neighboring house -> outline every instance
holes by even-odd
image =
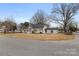
[[[0,32],[4,32],[5,28],[5,26],[1,26],[0,28]]]
[[[4,30],[0,28],[0,32],[3,32]]]
[[[55,34],[59,32],[59,30],[56,26],[55,28],[47,28],[45,29],[46,33],[51,33]]]

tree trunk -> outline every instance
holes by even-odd
[[[22,29],[20,29],[20,33],[22,33]]]
[[[67,28],[66,30],[67,27],[65,23],[63,29],[65,34],[66,32],[67,34]]]
[[[4,29],[4,34],[6,34],[6,29]]]

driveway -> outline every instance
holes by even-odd
[[[20,39],[12,38],[8,37],[0,36],[0,56],[67,56],[65,55],[70,56],[71,56],[75,55],[73,56],[78,55],[79,57],[79,35],[77,32],[75,35],[75,39],[74,40],[60,41],[44,41],[32,40],[26,39],[28,40],[24,39]]]

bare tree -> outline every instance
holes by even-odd
[[[16,21],[15,23],[13,20],[13,18],[5,18],[5,20],[2,24],[2,26],[5,26],[6,28],[7,29],[4,31],[8,32],[6,31],[10,31],[14,32],[17,27]]]
[[[24,24],[22,23],[21,22],[18,26],[20,31],[21,34],[23,29]]]
[[[69,25],[75,17],[75,15],[79,12],[77,12],[79,9],[79,4],[73,3],[64,3],[60,4],[53,4],[52,15],[53,15],[52,19],[55,20],[55,21],[63,26],[64,32],[67,32],[69,30],[68,27]]]
[[[47,21],[45,12],[41,10],[38,10],[31,19],[31,21],[30,22],[34,24],[46,24],[46,20]]]

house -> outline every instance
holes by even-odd
[[[28,28],[27,33],[45,33],[45,29],[49,27],[49,25],[43,24],[30,24],[30,26]]]
[[[56,26],[55,28],[47,28],[45,29],[46,33],[50,33],[48,34],[52,33],[55,34],[59,32],[59,30]]]
[[[4,31],[6,27],[5,26],[1,26],[0,28],[0,32],[4,32]]]
[[[56,27],[50,28],[49,25],[45,24],[30,24],[28,28],[26,29],[24,29],[20,31],[20,29],[17,25],[17,30],[16,28],[15,32],[21,32],[21,31],[25,33],[44,33],[51,34],[51,33],[55,34],[59,32],[59,29]],[[0,32],[4,32],[5,28],[5,26],[3,26],[0,28]]]
[[[4,32],[4,30],[2,29],[0,29],[0,32]]]
[[[43,24],[29,24],[31,25],[27,28],[29,29],[26,29],[27,33],[49,33],[47,34],[51,33],[49,34],[54,33],[55,34],[59,32],[59,31],[58,27],[50,28],[49,25]]]

